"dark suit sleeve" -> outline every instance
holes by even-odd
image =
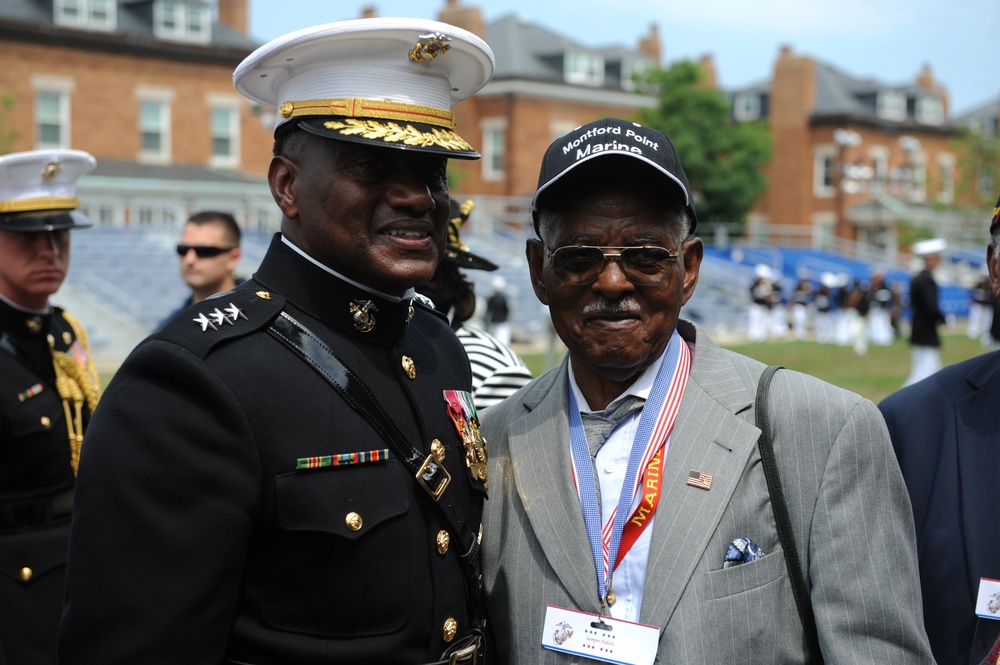
[[[246,415],[231,392],[203,360],[168,342],[154,341],[141,345],[113,378],[86,435],[78,480],[60,649],[60,664],[173,663],[217,665],[223,657],[237,599],[251,517],[259,501],[259,460]]]

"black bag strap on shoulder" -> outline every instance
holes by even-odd
[[[823,660],[819,645],[817,629],[805,580],[801,561],[798,554],[788,509],[785,501],[773,448],[769,421],[767,413],[769,387],[774,374],[784,367],[775,365],[766,367],[760,378],[754,408],[756,426],[761,430],[758,445],[777,529],[784,553],[792,585],[795,600],[813,663],[822,664]]]
[[[451,532],[458,540],[461,546],[460,560],[466,568],[473,598],[477,598],[481,587],[478,550],[479,546],[478,530],[474,533],[460,508],[445,490],[451,478],[444,466],[437,463],[432,455],[426,455],[411,445],[357,374],[344,364],[328,346],[307,328],[283,311],[269,327],[268,332],[298,355],[338,391],[352,407],[366,419],[386,442],[394,454],[411,472],[415,480],[428,494],[442,512]]]

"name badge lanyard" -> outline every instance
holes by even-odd
[[[573,391],[569,390],[569,423],[574,479],[580,498],[584,520],[595,564],[598,591],[603,611],[611,576],[615,568],[628,512],[633,500],[640,474],[668,438],[673,425],[690,368],[690,351],[675,329],[668,346],[667,351],[642,412],[632,447],[618,504],[609,523],[610,529],[602,528],[601,512],[597,499],[594,469],[581,418]]]

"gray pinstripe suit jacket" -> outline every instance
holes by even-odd
[[[664,469],[664,486],[653,530],[640,621],[661,628],[657,662],[665,664],[804,663],[809,661],[756,447],[759,430],[754,426],[753,401],[762,363],[719,348],[692,324],[681,321],[677,327],[685,339],[696,339],[695,354]],[[881,416],[872,402],[809,376],[787,370],[778,373],[772,383],[770,408],[774,445],[801,558],[807,568],[822,650],[827,663],[933,663],[923,626],[910,503]],[[596,613],[599,609],[594,570],[578,499],[571,480],[567,414],[567,371],[565,362],[482,415],[490,456],[490,496],[485,517],[484,566],[488,604],[502,664],[573,663],[582,660],[541,648],[541,632],[547,603]],[[753,538],[767,554],[763,559],[728,569],[721,567],[728,543],[741,536]],[[686,485],[690,469],[714,474],[710,491]]]

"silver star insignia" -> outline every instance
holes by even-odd
[[[232,303],[230,303],[229,307],[225,308],[225,310],[229,315],[233,323],[239,318],[247,319],[240,309]]]
[[[206,315],[205,313],[201,313],[198,318],[192,320],[202,326],[202,332],[206,332],[209,327],[214,330],[218,329]]]
[[[230,325],[233,325],[233,322],[229,320],[223,312],[217,307],[210,315],[216,325],[220,325],[224,322]]]

